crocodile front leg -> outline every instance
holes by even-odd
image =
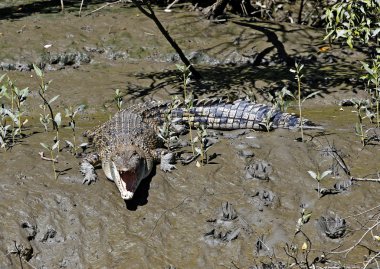
[[[80,165],[80,170],[83,175],[84,175],[83,184],[91,184],[91,183],[96,181],[97,177],[94,166],[96,166],[99,162],[100,164],[100,158],[98,154],[94,153],[93,154],[86,156],[83,160]]]
[[[155,150],[153,156],[155,156],[155,160],[159,161],[160,163],[160,169],[165,172],[169,172],[172,170],[176,169],[176,166],[172,163],[175,163],[175,154],[165,149],[161,148]]]

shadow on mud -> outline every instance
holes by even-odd
[[[36,1],[31,3],[11,6],[0,8],[0,20],[11,19],[18,19],[29,16],[35,13],[57,13],[61,12],[61,0],[54,0],[46,1],[42,0],[40,1]],[[64,0],[65,9],[70,8],[74,8],[79,10],[81,1],[73,0]],[[105,2],[101,0],[85,0],[83,4],[84,8],[91,5],[103,3]]]
[[[155,166],[154,169],[149,177],[148,177],[141,181],[132,199],[127,201],[126,199],[125,202],[127,209],[132,211],[136,211],[139,206],[143,206],[147,204],[148,202],[149,193],[150,185],[152,179],[156,174]]]
[[[276,91],[280,91],[285,86],[290,86],[289,90],[296,90],[294,75],[286,65],[258,66],[248,65],[223,65],[217,66],[197,67],[198,71],[203,75],[203,81],[191,81],[191,87],[195,96],[221,97],[227,94],[233,97],[248,96],[254,94],[254,97],[260,97],[267,101],[271,100]],[[339,91],[356,92],[363,87],[360,81],[353,79],[355,71],[350,63],[342,63],[338,66],[333,63],[328,65],[324,63],[319,62],[314,59],[309,60],[305,59],[300,61],[305,65],[304,71],[302,95],[304,97],[315,91],[321,91],[320,96],[325,96],[331,94],[336,91],[335,87],[346,84],[352,85],[352,89],[344,89]],[[159,92],[168,85],[178,88],[172,95],[182,94],[182,74],[176,70],[167,70],[163,72],[154,72],[141,74],[137,74],[136,77],[143,80],[147,79],[151,80],[150,86],[143,88],[136,85],[128,85],[128,93],[136,97],[144,97]],[[256,86],[259,81],[269,85],[264,87]]]

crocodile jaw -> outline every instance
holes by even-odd
[[[132,171],[124,172],[120,172],[118,171],[114,162],[111,162],[111,168],[114,181],[118,188],[121,195],[122,199],[127,200],[129,200],[133,198],[134,192],[137,186],[138,179],[136,173]],[[126,182],[130,182],[129,186],[128,187]],[[134,191],[129,191],[132,190]]]

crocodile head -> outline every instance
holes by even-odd
[[[120,149],[114,155],[111,159],[110,169],[111,171],[112,177],[118,188],[120,192],[121,196],[124,200],[131,200],[138,186],[143,179],[149,175],[151,168],[151,166],[141,152],[137,149],[130,147],[124,150]]]

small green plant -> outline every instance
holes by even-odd
[[[28,87],[24,88],[25,89],[20,89],[14,84],[12,80],[11,81],[8,76],[8,85],[10,86],[11,92],[11,109],[16,118],[18,118],[13,121],[17,126],[18,127],[13,126],[17,131],[17,132],[21,137],[22,135],[22,127],[26,124],[28,120],[27,119],[23,122],[21,117],[24,113],[23,108],[24,103],[29,95],[29,91]],[[15,131],[14,134],[16,133]]]
[[[287,97],[290,97],[295,100],[296,99],[294,95],[289,91],[287,87],[284,87],[280,90],[282,91],[276,91],[275,93],[275,97],[272,101],[275,108],[280,110],[282,112],[286,112],[289,105],[290,101]]]
[[[117,106],[119,112],[122,108],[123,100],[123,96],[121,94],[119,89],[116,89],[115,92],[114,100]]]
[[[352,101],[356,110],[355,112],[357,115],[357,121],[355,125],[355,134],[359,137],[363,147],[365,146],[368,140],[367,133],[364,128],[363,120],[366,118],[370,118],[370,119],[374,117],[374,115],[368,108],[369,104],[370,103],[365,100],[358,100],[354,99]]]
[[[297,221],[296,228],[295,232],[298,233],[300,231],[304,224],[308,223],[311,217],[312,213],[312,212],[307,210],[304,208],[302,208],[301,212],[301,216]]]
[[[320,183],[324,178],[332,173],[332,171],[331,170],[327,170],[322,173],[318,172],[320,171],[315,172],[311,170],[308,171],[308,172],[311,177],[317,181],[317,185],[318,197],[322,196],[321,195],[320,190]]]
[[[19,89],[9,77],[5,74],[0,77],[0,83],[2,83],[0,93],[0,99],[4,98],[5,102],[2,103],[2,107],[0,109],[0,130],[1,136],[0,145],[1,147],[12,146],[15,144],[16,138],[23,136],[23,128],[28,121],[28,118],[23,119],[23,117],[25,110],[23,107],[26,100],[29,95],[29,88]],[[8,120],[10,120],[12,124],[7,124]],[[8,80],[4,81],[5,77]]]
[[[182,73],[183,87],[183,94],[184,102],[188,116],[189,134],[190,140],[193,156],[195,156],[195,149],[194,145],[192,132],[193,118],[194,116],[189,112],[193,109],[194,105],[194,97],[191,91],[188,91],[188,87],[187,87],[190,82],[191,71],[190,70],[190,66],[185,67],[185,66],[180,65],[176,64],[177,69]]]
[[[311,251],[312,247],[312,243],[308,236],[303,232],[302,227],[307,223],[308,223],[311,217],[312,211],[306,210],[302,205],[301,216],[297,221],[295,232],[292,240],[290,244],[286,243],[284,248],[285,252],[289,259],[286,265],[286,268],[294,268],[297,264],[299,268],[315,268],[314,264],[317,260],[312,261],[314,262],[309,262],[309,255]],[[296,241],[298,235],[302,235],[303,239],[302,241],[298,240]]]
[[[40,68],[34,64],[33,63],[33,67],[36,74],[40,80],[40,83],[38,93],[44,103],[39,106],[43,110],[43,114],[40,114],[40,121],[43,126],[44,126],[45,132],[48,130],[48,126],[51,121],[52,123],[53,130],[57,130],[57,133],[59,128],[57,122],[53,119],[55,119],[55,117],[51,104],[59,98],[59,95],[57,95],[52,98],[48,101],[46,94],[48,90],[51,80],[46,83],[45,82],[44,74]]]
[[[45,159],[52,162],[52,166],[54,174],[54,179],[57,180],[58,178],[57,172],[56,169],[55,163],[59,162],[57,161],[59,149],[59,140],[58,140],[51,146],[44,143],[40,143],[42,147],[49,151],[50,153],[50,159],[44,158]],[[43,157],[43,153],[41,153],[41,157]],[[55,150],[58,153],[54,154]]]
[[[317,91],[310,94],[305,97],[306,98],[301,99],[301,80],[303,76],[303,74],[301,74],[301,72],[304,67],[304,66],[302,63],[301,65],[296,62],[295,65],[295,69],[290,69],[290,72],[295,73],[295,78],[297,82],[297,95],[299,114],[300,124],[301,136],[301,140],[303,143],[304,139],[303,126],[302,107],[303,102],[304,102],[308,99],[320,93],[320,91]]]
[[[274,108],[273,108],[269,111],[268,112],[265,116],[262,123],[260,123],[260,126],[268,132],[270,132],[272,129],[273,122],[272,119],[273,113],[274,113],[276,109]]]
[[[361,62],[363,67],[367,73],[367,74],[363,75],[361,78],[367,81],[368,89],[370,96],[370,108],[372,111],[376,111],[376,125],[378,129],[380,126],[380,71],[380,56],[378,56],[374,59],[372,59],[372,61],[371,65],[367,63],[363,62]]]
[[[298,96],[297,94],[299,112],[300,124],[301,135],[301,139],[302,143],[304,141],[303,126],[302,110],[301,93],[301,78],[303,77],[303,73],[302,75],[301,72],[304,66],[303,64],[299,65],[296,61],[295,65],[295,69],[290,69],[290,72],[295,73],[295,78],[297,81]]]
[[[76,129],[76,125],[75,118],[78,112],[82,111],[84,109],[84,105],[81,105],[74,109],[71,105],[69,108],[65,108],[65,117],[68,118],[69,118],[69,127],[72,131],[72,142],[68,140],[65,140],[67,144],[68,144],[74,155],[77,155],[77,151],[79,147],[77,146]]]
[[[40,114],[40,121],[44,128],[47,132],[49,122],[52,122],[52,127],[56,132],[56,136],[54,141],[58,142],[60,140],[59,135],[59,131],[61,124],[61,113],[59,112],[55,114],[52,107],[52,103],[58,99],[59,95],[55,96],[48,101],[46,94],[48,90],[50,82],[46,83],[45,82],[44,74],[40,68],[34,64],[33,65],[34,71],[39,78],[40,82],[38,93],[44,103],[39,106],[43,110],[43,114]],[[58,144],[58,150],[60,150],[59,143]]]
[[[172,114],[173,110],[178,108],[181,102],[176,95],[169,104],[167,109],[165,111],[163,116],[164,118],[163,123],[159,128],[159,134],[158,132],[159,137],[163,140],[166,145],[168,150],[171,151],[172,147],[172,142],[177,140],[178,138],[172,127],[173,127]]]
[[[199,167],[208,163],[208,161],[207,152],[209,148],[206,147],[207,140],[208,134],[205,125],[201,124],[197,129],[197,136],[194,138],[193,143],[194,144],[198,143],[200,145],[194,147],[195,151],[201,158],[200,162],[198,161],[196,162],[196,166]]]

